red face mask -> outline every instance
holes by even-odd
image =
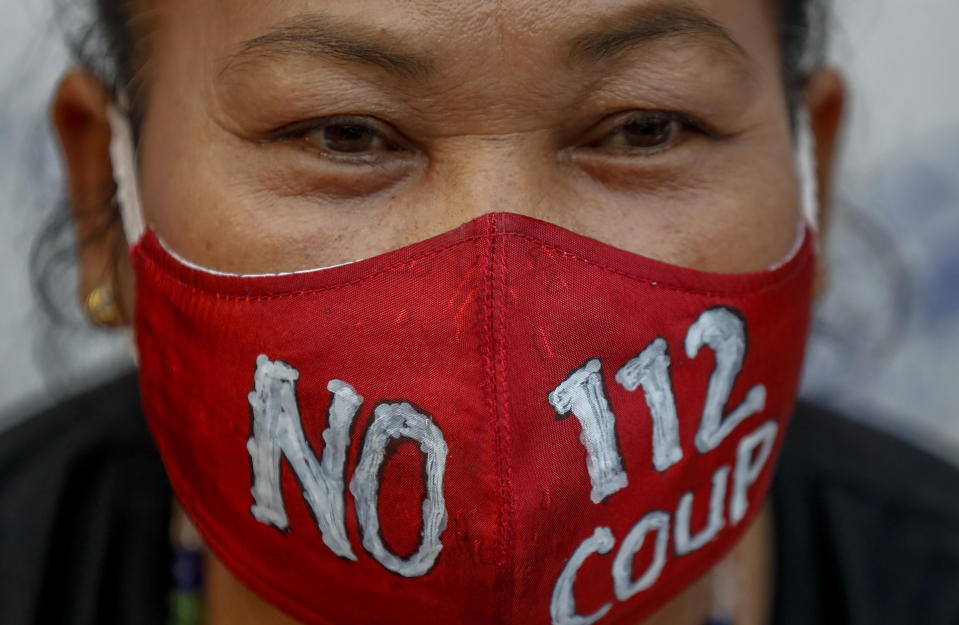
[[[708,570],[733,547],[762,507],[795,398],[808,326],[814,266],[813,233],[784,265],[756,274],[721,275],[680,268],[638,256],[541,221],[514,214],[490,214],[413,246],[336,268],[276,276],[238,277],[207,272],[176,259],[149,230],[132,249],[137,286],[136,320],[144,408],[177,496],[216,555],[250,588],[299,620],[320,624],[635,624]]]

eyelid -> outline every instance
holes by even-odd
[[[330,125],[354,125],[367,127],[379,136],[382,141],[390,147],[390,151],[407,151],[412,149],[409,142],[396,130],[388,124],[374,117],[363,115],[345,114],[313,118],[285,125],[270,132],[263,139],[262,143],[277,143],[289,141],[306,141],[307,135]],[[342,162],[359,162],[376,160],[381,154],[369,154],[352,156],[341,155],[323,150],[314,143],[310,149],[334,160]]]
[[[631,109],[610,115],[596,125],[587,135],[587,139],[579,145],[589,153],[600,154],[615,157],[624,157],[629,159],[654,157],[677,148],[699,135],[706,138],[719,140],[728,137],[710,124],[695,116],[680,111],[653,109]],[[675,123],[681,125],[664,145],[646,148],[615,145],[616,141],[629,123],[640,120]]]
[[[602,140],[632,121],[643,118],[655,118],[663,121],[678,122],[690,129],[700,132],[710,138],[723,138],[725,135],[708,123],[701,119],[692,115],[678,111],[650,109],[635,109],[611,115],[598,125],[596,133],[592,133],[596,140]]]

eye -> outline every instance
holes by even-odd
[[[372,118],[355,116],[337,116],[293,124],[282,129],[275,138],[281,140],[295,140],[303,141],[309,149],[325,156],[339,160],[366,162],[391,152],[404,150],[394,131],[385,124]]]
[[[682,128],[678,121],[655,116],[647,116],[630,120],[621,126],[619,133],[622,137],[622,142],[630,147],[644,149],[654,149],[667,145]]]
[[[348,121],[327,123],[304,136],[307,140],[329,150],[334,153],[355,155],[367,153],[374,150],[383,148],[385,143],[382,136],[374,129],[367,125]]]
[[[606,150],[627,155],[652,155],[670,148],[682,141],[684,133],[690,129],[694,129],[699,125],[680,114],[660,111],[642,111],[631,113],[614,121],[615,126],[598,140],[590,144],[591,148]]]

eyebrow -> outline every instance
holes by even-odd
[[[424,81],[436,71],[432,61],[404,47],[400,38],[379,28],[350,22],[319,12],[312,12],[292,17],[272,27],[265,33],[243,42],[237,51],[228,57],[224,72],[236,64],[295,56],[322,57],[376,67],[400,78]],[[655,41],[664,39],[685,40],[715,47],[719,51],[732,54],[739,61],[748,61],[749,55],[724,27],[691,4],[671,5],[656,3],[632,7],[603,19],[593,31],[573,37],[568,43],[569,58],[576,63],[598,64]]]
[[[599,28],[592,32],[577,36],[570,43],[570,58],[575,62],[597,63],[609,60],[622,54],[655,41],[665,39],[686,40],[715,47],[720,52],[729,53],[738,61],[750,60],[748,53],[722,25],[694,6],[687,4],[676,6],[653,4],[633,7],[604,21],[612,28]]]
[[[411,51],[403,49],[398,42],[391,42],[381,29],[343,21],[322,13],[308,13],[291,18],[271,28],[265,33],[242,43],[238,51],[228,57],[227,68],[235,64],[265,59],[295,56],[324,57],[376,67],[403,78],[412,79],[424,79],[433,72],[433,64]]]

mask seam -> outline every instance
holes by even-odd
[[[505,564],[505,569],[502,624],[509,625],[512,620],[513,587],[512,526],[513,513],[512,508],[513,485],[511,472],[512,428],[508,386],[509,374],[506,355],[506,317],[505,308],[508,291],[508,277],[506,255],[508,237],[497,238],[498,261],[497,266],[499,273],[496,284],[497,290],[494,303],[498,318],[498,343],[497,368],[499,395],[501,406],[500,418],[498,422],[500,429],[498,440],[500,445],[501,501],[502,514],[501,529],[503,540],[503,557]]]
[[[510,496],[507,433],[503,408],[504,392],[502,385],[501,370],[503,353],[502,334],[503,313],[501,309],[503,292],[500,288],[497,258],[499,237],[492,236],[496,218],[491,216],[485,221],[483,238],[488,239],[484,252],[485,268],[484,272],[485,292],[483,306],[483,316],[485,337],[482,354],[486,381],[486,406],[491,425],[495,458],[497,503],[496,508],[496,536],[497,554],[494,565],[494,589],[499,624],[508,625],[511,613],[510,604],[511,588],[509,516],[509,500]]]
[[[779,286],[793,275],[806,267],[815,255],[809,252],[803,253],[801,259],[792,259],[795,263],[780,275],[754,289],[747,288],[724,290],[713,290],[682,286],[645,277],[604,264],[532,236],[512,232],[475,235],[440,248],[428,251],[422,254],[347,282],[289,292],[281,292],[249,295],[217,292],[209,288],[190,284],[146,254],[141,247],[137,247],[133,253],[173,281],[192,290],[194,294],[204,293],[225,300],[242,300],[250,302],[276,300],[332,291],[356,285],[383,274],[396,271],[464,244],[485,238],[516,237],[536,244],[545,251],[559,253],[562,258],[584,263],[621,277],[660,288],[707,297],[723,297],[747,294],[759,294]],[[748,274],[715,274],[721,276],[752,275]]]

